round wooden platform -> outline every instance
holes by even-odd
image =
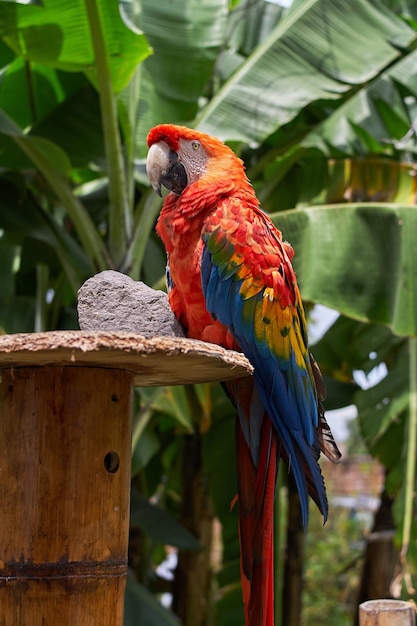
[[[253,368],[243,354],[225,349],[213,344],[182,338],[161,337],[145,338],[139,335],[117,332],[53,331],[49,332],[0,335],[0,369],[16,367],[55,365],[64,366],[84,366],[123,369],[134,373],[135,386],[156,386],[221,381],[242,377],[252,374]]]

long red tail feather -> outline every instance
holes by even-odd
[[[241,550],[241,577],[244,606],[247,626],[274,626],[274,560],[273,537],[273,518],[277,464],[277,441],[269,418],[265,415],[261,430],[258,467],[256,469],[238,419],[236,427],[236,440],[238,469],[239,531]]]

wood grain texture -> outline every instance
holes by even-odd
[[[0,445],[3,452],[0,458],[0,626],[54,626],[58,624],[82,626],[121,626],[123,622],[123,608],[127,561],[131,443],[131,401],[133,385],[133,374],[112,369],[45,366],[7,369],[2,372],[1,399]]]

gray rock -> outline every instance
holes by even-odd
[[[78,303],[77,307],[80,330],[91,331],[132,332],[146,337],[163,336],[184,337],[183,332],[169,305],[167,294],[161,291],[154,290],[142,282],[135,281],[126,275],[112,270],[107,270],[96,275],[87,280],[78,291]]]

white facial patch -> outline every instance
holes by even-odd
[[[181,161],[186,170],[189,185],[195,182],[204,174],[208,157],[206,152],[201,144],[198,140],[188,140],[180,139],[179,143],[180,145],[178,153]]]

